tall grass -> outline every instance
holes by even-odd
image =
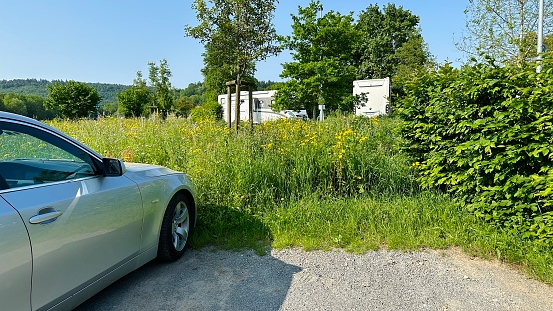
[[[200,201],[204,204],[222,205],[240,209],[253,209],[258,212],[281,201],[297,200],[312,194],[347,196],[362,194],[409,194],[416,190],[406,159],[398,150],[399,140],[393,132],[397,121],[389,118],[379,119],[335,117],[322,123],[288,119],[257,125],[251,134],[247,128],[237,134],[221,125],[213,122],[194,124],[176,118],[165,122],[146,120],[102,119],[98,121],[54,122],[50,124],[76,137],[91,147],[107,156],[121,157],[125,160],[163,165],[189,173],[200,190]]]
[[[196,248],[208,244],[231,248],[249,247],[263,253],[267,246],[278,247],[298,246],[307,249],[343,248],[355,252],[381,248],[406,249],[461,247],[471,254],[483,257],[496,258],[517,264],[542,281],[553,283],[553,255],[549,250],[541,248],[479,221],[441,194],[421,190],[413,180],[411,164],[399,148],[401,140],[396,133],[399,120],[392,118],[365,118],[336,116],[320,122],[285,119],[256,125],[251,133],[246,126],[237,134],[218,123],[206,121],[196,124],[180,119],[161,121],[137,119],[101,119],[97,121],[54,121],[49,124],[75,137],[106,156],[119,157],[129,161],[157,164],[187,172],[198,187],[199,218],[198,227],[192,243]]]

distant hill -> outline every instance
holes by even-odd
[[[0,80],[0,92],[5,94],[10,93],[26,95],[35,95],[46,98],[47,94],[47,85],[58,83],[64,84],[68,81],[56,80],[52,80],[52,81],[40,79],[15,79],[13,80]],[[101,83],[85,83],[88,85],[94,87],[102,98],[101,105],[105,104],[116,103],[117,101],[116,94],[121,92],[126,89],[132,87],[128,85]]]

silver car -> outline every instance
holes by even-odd
[[[14,114],[0,112],[0,310],[70,310],[119,278],[155,258],[165,261],[174,261],[181,257],[196,220],[195,188],[188,176],[161,166],[127,163],[117,159],[105,158],[81,143],[55,129],[35,120]]]

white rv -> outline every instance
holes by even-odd
[[[305,110],[297,111],[287,110],[280,112],[273,111],[271,107],[274,102],[274,96],[276,92],[275,90],[270,90],[268,91],[256,91],[252,92],[253,102],[252,109],[253,107],[253,122],[256,123],[284,118],[303,118],[307,116]],[[248,91],[241,91],[240,96],[240,120],[244,121],[249,120],[249,95]],[[218,103],[223,107],[223,120],[227,120],[228,113],[227,108],[227,94],[218,95]],[[234,122],[235,118],[236,96],[235,94],[231,94],[231,112],[230,110],[231,121]]]
[[[353,95],[364,95],[364,99],[360,106],[355,107],[355,114],[358,115],[369,116],[369,117],[381,115],[386,115],[390,113],[390,102],[391,92],[390,77],[382,79],[359,80],[353,81]]]

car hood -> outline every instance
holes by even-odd
[[[181,172],[175,171],[168,168],[162,166],[156,165],[137,163],[133,163],[125,162],[126,171],[125,175],[132,178],[132,176],[144,178],[144,177],[149,178],[163,176],[165,175],[182,174]]]

